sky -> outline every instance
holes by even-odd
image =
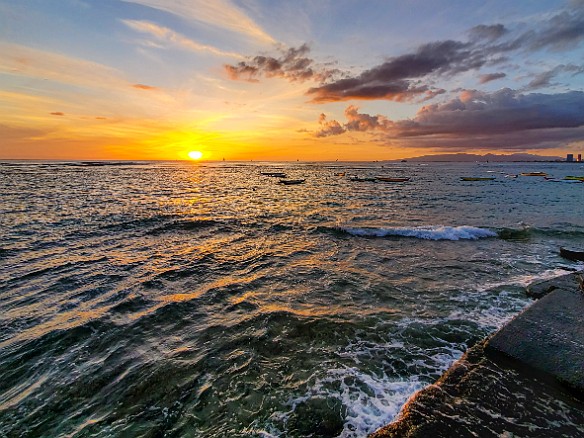
[[[161,160],[188,159],[189,152],[200,151],[206,160],[387,160],[441,153],[527,153],[562,156],[584,152],[584,0],[511,1],[507,0],[11,0],[0,0],[0,159]]]

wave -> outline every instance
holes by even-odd
[[[576,226],[568,225],[557,228],[533,228],[527,225],[516,228],[511,227],[491,228],[468,226],[456,226],[430,225],[428,226],[404,227],[356,227],[338,226],[334,227],[320,226],[316,228],[316,232],[323,232],[338,235],[349,235],[361,237],[408,237],[429,240],[474,240],[495,237],[505,240],[514,241],[526,241],[535,236],[542,236],[571,239],[578,238],[584,238],[584,230]]]
[[[335,227],[329,231],[340,232],[361,237],[409,237],[428,240],[474,240],[483,238],[496,237],[497,233],[491,229],[468,226],[447,226],[437,225],[435,226],[397,227]]]
[[[553,228],[534,228],[527,225],[524,225],[518,228],[501,228],[497,229],[497,234],[501,239],[513,241],[525,241],[535,236],[540,236],[571,239],[584,238],[584,229],[581,227],[575,226],[571,224],[560,224]]]

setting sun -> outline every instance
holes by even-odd
[[[198,160],[202,158],[203,157],[203,153],[199,151],[192,151],[188,153],[189,158],[193,160]]]

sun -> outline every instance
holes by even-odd
[[[189,158],[193,160],[199,160],[203,157],[203,153],[200,151],[190,151],[188,154]]]

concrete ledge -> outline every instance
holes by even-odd
[[[518,437],[584,437],[584,300],[580,281],[582,273],[574,273],[540,284],[536,288],[546,289],[541,298],[520,314],[490,338],[474,346],[435,383],[415,394],[404,406],[397,420],[371,435],[375,438],[398,437]]]
[[[547,373],[580,392],[584,393],[584,295],[576,291],[568,291],[561,289],[556,289],[528,308],[500,330],[488,341],[487,351],[494,350],[513,358],[523,364]]]

